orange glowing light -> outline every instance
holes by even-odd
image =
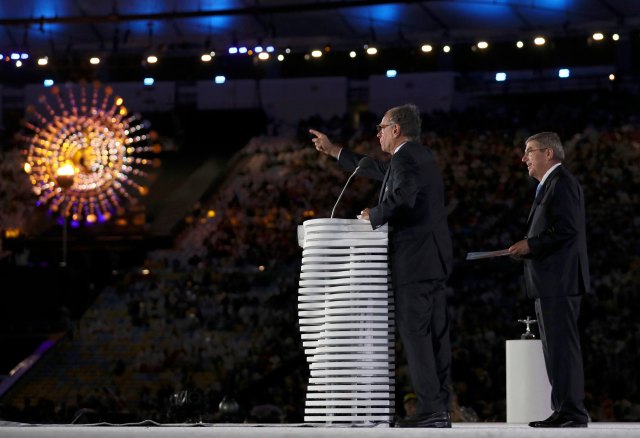
[[[148,194],[146,170],[158,164],[157,158],[151,158],[155,153],[150,146],[147,132],[149,123],[140,121],[139,115],[129,115],[122,98],[115,95],[112,87],[103,87],[98,81],[88,85],[84,83],[52,87],[51,94],[39,96],[38,105],[28,105],[26,113],[23,140],[26,146],[26,159],[23,169],[28,175],[39,204],[47,206],[50,211],[89,224],[111,220],[115,216],[122,216],[123,206],[131,201],[133,197]]]

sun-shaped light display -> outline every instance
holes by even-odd
[[[139,115],[130,115],[121,97],[114,96],[111,86],[103,87],[97,81],[91,85],[84,84],[76,85],[68,84],[64,90],[52,86],[51,95],[40,95],[38,108],[32,105],[28,108],[25,124],[28,134],[24,139],[28,146],[27,156],[24,168],[30,179],[39,204],[47,206],[52,213],[61,217],[70,217],[73,223],[90,223],[107,221],[116,214],[122,214],[127,203],[134,196],[144,196],[149,191],[145,183],[148,176],[146,169],[159,166],[159,160],[152,156],[160,152],[160,146],[151,144],[148,123],[141,121]]]

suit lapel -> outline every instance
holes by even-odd
[[[530,224],[537,206],[540,204],[545,192],[545,187],[548,182],[548,180],[546,180],[544,185],[535,198],[530,210],[529,215],[527,220],[527,224]]]
[[[558,175],[562,166],[558,166],[548,177],[545,182],[538,194],[537,194],[533,203],[527,220],[527,224],[530,224],[537,206],[541,203],[550,184],[553,179],[555,179]]]
[[[390,164],[386,171],[383,181],[382,186],[380,191],[378,203],[380,204],[382,201],[384,197],[386,191],[388,179],[390,174],[391,165]]]

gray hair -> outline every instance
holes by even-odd
[[[420,112],[417,106],[412,104],[407,104],[392,108],[387,111],[391,122],[399,125],[401,133],[407,137],[414,140],[419,140],[421,133],[421,119]]]
[[[531,136],[525,140],[525,146],[531,141],[535,141],[543,147],[552,149],[554,154],[554,158],[560,161],[563,161],[565,157],[564,149],[562,143],[558,134],[554,132],[542,132]]]

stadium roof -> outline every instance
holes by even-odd
[[[137,50],[151,46],[166,46],[202,48],[207,45],[220,50],[234,44],[253,46],[259,44],[272,44],[277,47],[328,44],[345,46],[376,42],[382,45],[409,44],[432,40],[487,39],[521,38],[542,33],[561,35],[576,33],[635,30],[640,21],[640,2],[625,0],[470,0],[448,1],[312,0],[137,0],[133,1],[57,0],[23,0],[19,1],[3,1],[0,7],[0,24],[2,28],[2,50],[30,50],[48,52],[54,47],[59,51],[68,48],[82,50]]]
[[[8,61],[12,53],[26,53],[33,64],[38,57],[110,56],[132,54],[139,57],[149,53],[171,56],[195,56],[212,51],[219,55],[227,55],[231,47],[245,47],[256,56],[255,48],[273,47],[272,57],[289,49],[291,53],[309,53],[314,49],[340,51],[362,50],[367,45],[382,49],[400,47],[419,47],[424,44],[432,44],[436,47],[448,44],[474,44],[479,41],[514,44],[518,40],[528,42],[538,35],[551,40],[555,38],[589,38],[596,32],[603,32],[605,40],[616,32],[621,38],[637,38],[637,30],[640,25],[640,1],[620,0],[454,0],[392,1],[370,0],[205,0],[21,0],[17,1],[2,1],[0,5],[0,52]]]

